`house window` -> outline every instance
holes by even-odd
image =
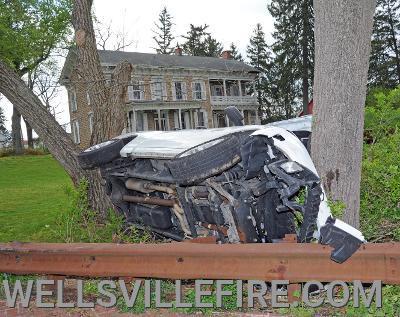
[[[165,83],[163,82],[162,78],[154,78],[152,82],[151,83],[151,88],[152,100],[163,100],[165,96],[164,95],[164,91],[165,91],[164,87]]]
[[[176,100],[182,100],[183,98],[182,83],[180,82],[175,82],[175,92]]]
[[[204,89],[202,83],[203,82],[194,82],[193,85],[193,99],[195,100],[199,100],[203,99],[204,95]]]
[[[89,130],[91,135],[93,132],[93,114],[92,112],[88,114]]]
[[[143,100],[143,94],[144,96],[143,89],[143,84],[139,83],[140,82],[136,82],[129,86],[128,87],[128,99],[131,100]]]
[[[70,104],[71,111],[73,112],[77,111],[77,101],[76,94],[75,90],[70,90],[69,94]]]
[[[90,105],[91,103],[89,92],[86,92],[86,94],[87,104]]]
[[[73,120],[71,126],[72,126],[72,130],[73,140],[76,144],[79,144],[80,142],[80,137],[79,122],[77,120]]]

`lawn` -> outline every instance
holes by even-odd
[[[51,155],[39,155],[37,156],[30,156],[10,157],[0,158],[0,242],[19,241],[52,241],[51,229],[56,221],[57,215],[65,211],[68,206],[68,198],[65,192],[65,188],[72,183],[63,169]]]

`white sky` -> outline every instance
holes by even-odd
[[[94,0],[94,11],[97,18],[106,24],[110,24],[115,32],[124,32],[133,44],[125,49],[125,51],[154,52],[153,30],[155,29],[154,23],[158,18],[159,13],[165,5],[174,20],[173,34],[178,38],[174,40],[174,46],[177,40],[180,44],[184,41],[179,36],[186,34],[190,24],[199,25],[205,23],[209,25],[208,31],[219,41],[228,49],[231,42],[235,43],[241,53],[245,56],[246,48],[255,25],[261,23],[266,34],[266,39],[270,44],[273,27],[273,20],[267,10],[268,0],[232,0],[226,1],[204,0],[200,1],[186,0],[149,0],[145,1],[123,0],[108,1],[104,0]],[[69,122],[69,118],[66,92],[64,88],[55,102],[59,105],[57,110],[62,112],[57,115],[57,119],[61,124]],[[10,130],[12,109],[11,104],[3,97],[0,102],[0,106],[4,109],[7,120],[6,126]],[[23,130],[25,136],[25,127],[23,123]]]

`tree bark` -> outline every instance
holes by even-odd
[[[345,205],[344,220],[355,227],[359,226],[360,187],[362,150],[362,141],[364,118],[364,109],[366,90],[369,55],[374,12],[376,4],[376,0],[314,0],[315,20],[315,62],[314,85],[314,113],[312,133],[312,156],[329,198],[334,201],[342,201]]]
[[[302,22],[303,26],[302,43],[301,42],[302,48],[302,89],[303,111],[303,115],[308,115],[309,91],[309,63],[308,36],[310,30],[309,21],[307,2],[306,0],[302,0]]]
[[[75,0],[72,18],[75,31],[75,38],[77,50],[77,56],[78,62],[75,70],[78,72],[82,80],[76,83],[78,89],[88,92],[93,110],[93,116],[94,122],[91,143],[94,144],[102,142],[121,134],[126,122],[125,101],[126,88],[131,77],[132,68],[129,62],[123,62],[118,65],[114,71],[111,81],[110,86],[107,86],[104,74],[102,70],[96,44],[95,36],[91,14],[91,0]]]
[[[98,171],[86,171],[80,168],[77,157],[80,150],[73,142],[69,135],[63,129],[38,98],[27,86],[15,72],[0,60],[0,91],[15,107],[18,112],[32,124],[32,127],[41,138],[51,153],[59,163],[63,166],[76,185],[83,177],[87,179],[89,183],[89,191],[88,195],[92,208],[104,215],[112,205],[101,184],[102,180]]]
[[[28,148],[32,149],[34,148],[33,139],[33,133],[32,128],[26,119],[24,117],[25,126],[26,124],[27,141]]]
[[[393,20],[393,13],[390,7],[389,3],[386,3],[387,7],[389,27],[389,31],[391,36],[391,43],[393,50],[395,54],[396,69],[397,79],[398,84],[400,84],[400,55],[399,48],[397,44],[397,41],[396,32]]]
[[[21,123],[21,115],[15,106],[13,106],[12,123],[12,143],[15,155],[19,155],[23,154],[23,149]]]

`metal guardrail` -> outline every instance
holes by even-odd
[[[137,277],[179,279],[253,279],[267,281],[281,279],[297,282],[316,280],[323,282],[336,280],[349,281],[360,280],[367,283],[376,280],[389,284],[400,284],[400,243],[365,244],[349,259],[341,265],[330,260],[331,247],[317,244],[280,243],[274,244],[228,244],[224,245],[193,243],[143,244],[95,244],[79,243],[73,244],[29,243],[0,244],[0,272],[19,274],[47,274],[88,277]]]

